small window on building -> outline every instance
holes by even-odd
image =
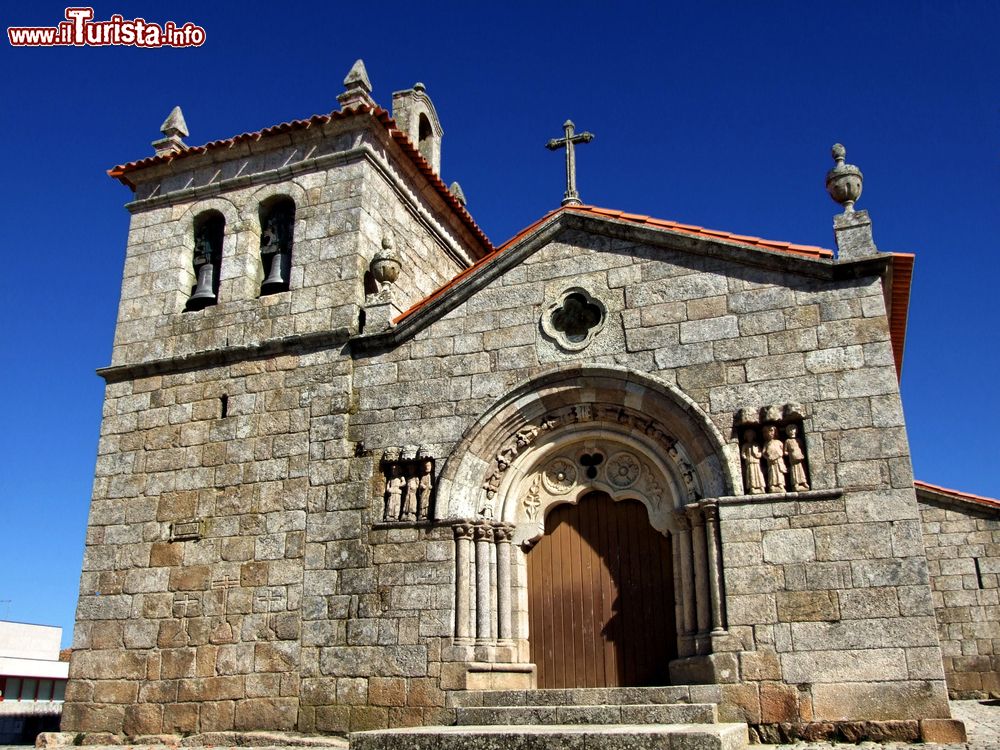
[[[40,701],[48,702],[51,701],[52,697],[53,681],[50,679],[43,679],[38,682],[37,696],[35,700]]]
[[[225,222],[223,215],[217,211],[206,211],[194,219],[194,245],[192,259],[196,282],[186,306],[186,310],[199,310],[217,303],[222,260],[222,250]]]
[[[21,693],[21,701],[31,701],[35,700],[37,685],[37,680],[33,678],[26,678],[22,680]]]
[[[6,688],[4,692],[4,700],[16,701],[20,700],[21,684],[21,679],[17,677],[8,677],[6,683]]]
[[[261,236],[260,252],[264,279],[260,289],[261,296],[286,291],[289,287],[295,207],[294,201],[286,196],[278,196],[264,202],[260,208]]]
[[[62,702],[65,700],[66,680],[57,680],[55,682],[52,701],[57,702]]]

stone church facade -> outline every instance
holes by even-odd
[[[356,65],[335,112],[192,148],[179,109],[165,122],[157,155],[110,171],[134,192],[120,307],[107,386],[63,730],[138,735],[260,729],[324,733],[452,721],[466,691],[633,685],[690,685],[692,699],[717,703],[722,717],[760,727],[868,722],[936,736],[950,725],[943,645],[953,673],[964,635],[939,628],[931,576],[945,574],[946,562],[930,554],[928,505],[917,502],[898,385],[913,256],[876,250],[866,212],[853,210],[861,174],[839,159],[830,183],[847,210],[834,219],[838,252],[707,230],[568,201],[505,244],[494,248],[466,211],[461,189],[439,179],[443,130],[422,84],[393,95],[393,115],[375,105],[363,66]],[[990,599],[984,593],[978,613],[984,658],[967,671],[991,672]],[[969,557],[986,556],[984,532],[972,523]],[[996,574],[987,561],[982,574],[996,595]]]

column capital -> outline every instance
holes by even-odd
[[[456,539],[472,539],[474,534],[475,525],[471,522],[460,522],[452,527]]]
[[[492,541],[494,537],[494,529],[489,523],[477,523],[473,528],[476,541]]]
[[[674,516],[679,532],[686,532],[690,531],[691,523],[684,509],[674,511]]]
[[[704,519],[702,513],[702,509],[696,505],[688,505],[684,509],[692,528],[700,527],[704,525]]]
[[[509,543],[513,536],[515,526],[508,524],[498,524],[493,527],[493,538],[498,543]]]
[[[714,503],[707,503],[701,506],[701,509],[707,522],[713,523],[718,521],[719,513],[718,505]]]

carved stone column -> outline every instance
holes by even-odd
[[[471,643],[472,639],[471,619],[471,593],[472,583],[470,574],[471,550],[474,527],[471,523],[459,523],[453,527],[456,543],[456,641],[462,643]]]
[[[684,633],[684,607],[682,589],[680,535],[678,530],[672,531],[671,542],[672,565],[674,600],[675,628],[678,644],[678,655],[682,652],[680,645],[681,637]]]
[[[491,643],[492,637],[492,618],[491,561],[491,548],[493,540],[493,528],[486,524],[477,524],[474,528],[476,555],[475,553],[476,571],[477,611],[476,634],[477,643],[485,645]]]
[[[512,645],[512,582],[511,559],[511,543],[513,527],[508,525],[499,525],[492,530],[496,546],[497,568],[497,593],[498,637],[501,645]]]
[[[711,624],[713,633],[723,633],[723,625],[721,593],[721,570],[718,543],[718,505],[704,505],[705,528],[709,590],[711,607]]]
[[[710,629],[710,601],[706,554],[705,533],[704,521],[701,513],[701,509],[697,507],[689,507],[687,511],[691,526],[691,543],[693,556],[696,599],[697,609],[697,629],[699,634],[707,634]]]
[[[689,520],[683,511],[676,513],[680,551],[680,568],[681,588],[680,592],[682,607],[682,621],[681,636],[689,638],[694,634],[696,628],[695,599],[695,583],[693,567],[690,525]]]

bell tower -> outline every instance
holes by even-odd
[[[412,88],[393,93],[392,108],[392,115],[397,124],[418,147],[421,154],[432,167],[435,173],[440,174],[441,168],[441,144],[444,132],[434,106],[426,91],[423,83],[417,81]]]

